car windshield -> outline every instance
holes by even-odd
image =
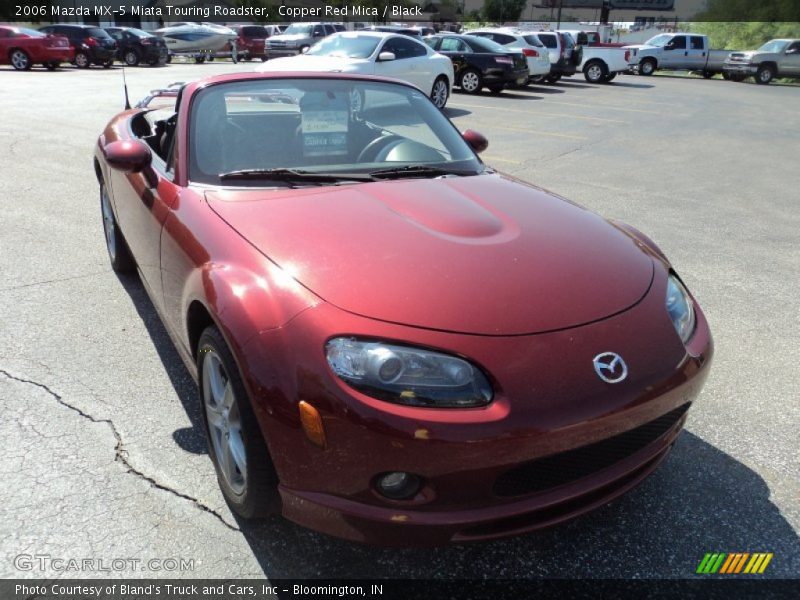
[[[507,54],[509,50],[502,45],[489,39],[476,36],[470,36],[469,41],[469,45],[478,52],[500,53]]]
[[[788,41],[777,40],[773,40],[768,42],[761,46],[758,50],[759,52],[772,53],[778,53],[783,52],[786,47],[789,43]]]
[[[296,35],[300,34],[305,35],[310,35],[312,31],[313,26],[309,24],[291,24],[283,33],[287,35]]]
[[[196,183],[242,185],[286,185],[287,176],[305,176],[311,184],[336,183],[338,179],[370,179],[378,171],[391,169],[394,176],[475,175],[483,170],[483,165],[452,124],[423,92],[406,85],[371,81],[319,77],[309,78],[263,79],[216,84],[199,91],[192,102],[189,131],[189,178]]]
[[[93,38],[106,39],[111,39],[109,34],[104,30],[98,27],[87,28],[87,34]]]
[[[351,58],[366,58],[372,55],[380,39],[380,38],[373,36],[360,35],[356,33],[339,33],[326,38],[314,45],[307,53],[308,55],[331,56],[335,56]]]
[[[46,34],[42,32],[27,28],[21,27],[16,29],[16,32],[20,35],[31,37],[46,37]]]
[[[672,38],[673,36],[666,34],[662,34],[653,37],[646,41],[645,44],[650,46],[661,47],[665,46]]]
[[[151,34],[147,32],[140,29],[134,28],[128,28],[127,31],[131,34],[137,37],[143,38],[154,37],[153,34]]]

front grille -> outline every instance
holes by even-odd
[[[689,408],[688,403],[660,417],[636,428],[601,441],[585,446],[533,461],[514,468],[499,476],[494,485],[493,491],[498,496],[516,496],[542,491],[575,481],[609,467],[651,444],[675,426]]]

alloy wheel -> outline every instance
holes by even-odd
[[[24,51],[20,50],[15,50],[11,55],[11,63],[13,67],[17,70],[26,70],[30,68],[30,60],[28,56]]]
[[[461,81],[461,87],[466,91],[471,93],[477,91],[479,84],[479,76],[474,72],[471,71],[464,74]]]
[[[129,66],[136,66],[139,61],[137,54],[133,51],[128,51],[125,55],[124,59],[126,64]]]
[[[586,74],[590,82],[596,82],[600,81],[603,77],[603,71],[599,64],[593,64],[588,67]]]
[[[75,64],[80,68],[85,68],[89,66],[89,60],[86,54],[81,52],[75,55]]]
[[[206,347],[203,351],[203,401],[213,448],[219,468],[229,487],[235,494],[243,494],[247,484],[247,475],[246,456],[240,412],[231,381],[220,357],[212,348]]]
[[[431,96],[435,106],[440,109],[444,108],[447,101],[448,93],[448,87],[446,82],[442,79],[438,79],[434,84]]]

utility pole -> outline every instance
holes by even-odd
[[[555,29],[560,29],[561,21],[562,14],[563,0],[559,0],[557,15],[557,28]]]
[[[609,21],[610,12],[610,8],[608,0],[604,0],[601,7],[600,16],[600,20],[599,20],[601,24],[607,24]]]

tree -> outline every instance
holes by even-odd
[[[485,0],[482,15],[485,21],[499,22],[518,21],[521,14],[527,4],[527,0]]]

